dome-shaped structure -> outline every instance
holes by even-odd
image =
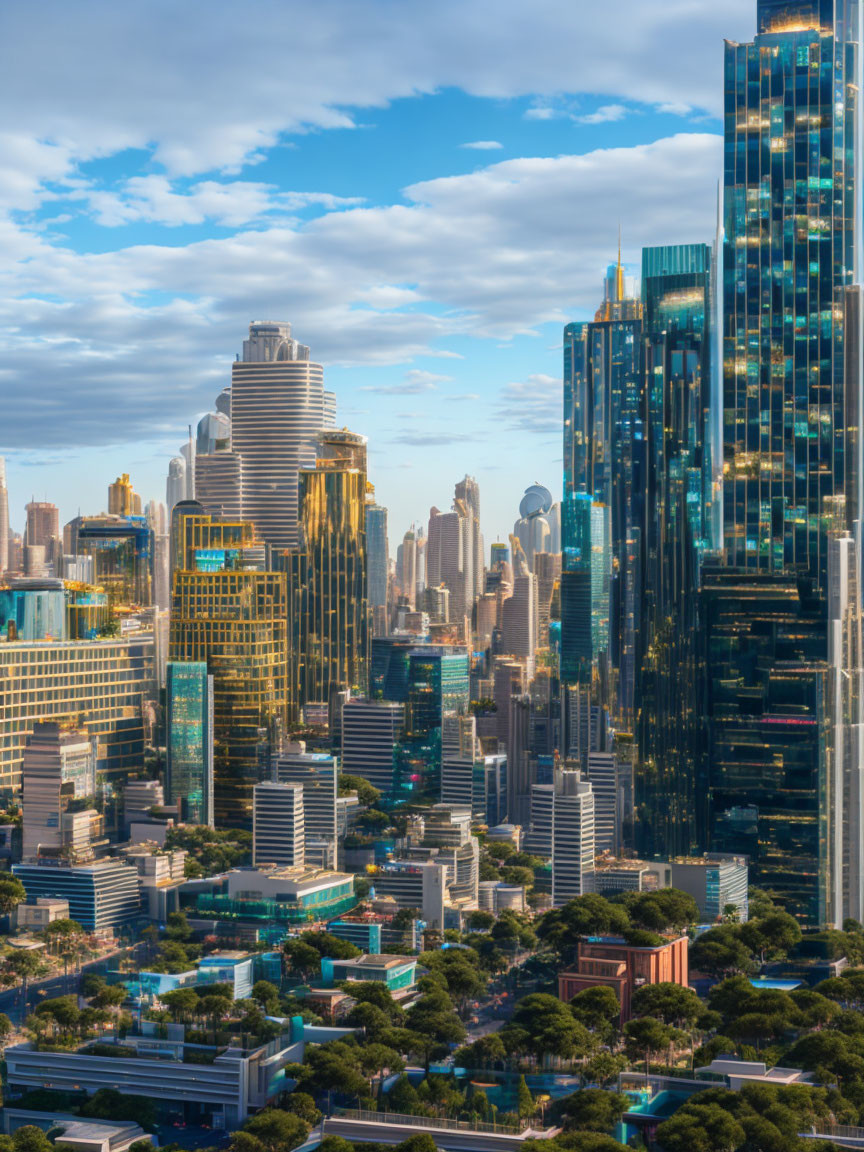
[[[526,489],[519,507],[520,515],[523,519],[546,513],[550,510],[553,504],[553,497],[547,488],[538,484],[533,484]]]

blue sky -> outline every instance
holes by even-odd
[[[104,508],[108,482],[125,470],[144,497],[163,498],[167,461],[225,383],[249,319],[287,319],[320,362],[339,402],[339,421],[370,437],[370,476],[391,515],[391,547],[412,521],[425,522],[430,506],[449,507],[454,484],[466,471],[479,477],[487,541],[509,531],[524,487],[536,480],[560,491],[560,348],[562,323],[591,314],[622,226],[627,269],[636,275],[642,244],[712,240],[720,162],[723,39],[753,35],[754,0],[610,0],[599,6],[580,0],[442,0],[434,7],[415,0],[298,0],[117,4],[47,0],[34,37],[30,5],[6,0],[0,20],[0,233],[0,327],[3,331],[1,452],[7,456],[12,523],[20,529],[30,495],[58,502],[62,519]]]

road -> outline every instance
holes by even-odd
[[[114,959],[127,952],[125,947],[86,962],[82,965],[79,973],[70,972],[67,977],[55,975],[28,982],[27,995],[29,1011],[33,1009],[41,1001],[75,992],[79,985],[80,976],[89,971],[103,969]],[[15,1025],[22,1023],[21,985],[0,991],[0,1012],[5,1013]],[[147,945],[137,944],[132,947],[138,949]]]

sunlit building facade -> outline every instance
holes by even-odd
[[[214,684],[205,662],[168,662],[166,688],[166,786],[169,804],[180,806],[183,817],[189,823],[210,825],[214,824]]]
[[[271,751],[277,746],[285,725],[287,704],[287,593],[284,573],[263,570],[263,558],[251,524],[244,522],[222,522],[200,514],[175,515],[172,553],[176,559],[173,576],[169,658],[173,662],[204,663],[213,679],[214,815],[218,827],[251,827],[254,785],[268,776]]]

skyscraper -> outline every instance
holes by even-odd
[[[134,490],[128,473],[123,473],[108,487],[108,514],[120,516],[137,515],[142,515],[142,506],[141,497]]]
[[[274,864],[287,867],[303,866],[305,862],[305,838],[304,789],[301,783],[280,783],[267,781],[254,786],[253,828],[253,865]]]
[[[166,503],[169,515],[175,505],[186,498],[186,461],[181,455],[170,459],[166,484]]]
[[[705,842],[704,810],[699,798],[704,795],[704,675],[698,645],[700,572],[703,558],[712,545],[713,495],[710,437],[713,328],[712,319],[713,281],[711,248],[706,245],[694,244],[652,248],[643,250],[643,287],[646,389],[645,423],[646,477],[643,584],[643,624],[637,671],[637,736],[641,766],[638,775],[639,848],[646,856],[690,854]]]
[[[751,44],[726,44],[725,105],[723,420],[725,571],[703,576],[706,624],[709,847],[748,845],[752,880],[809,924],[830,922],[838,878],[831,850],[834,781],[829,777],[826,743],[830,736],[826,707],[828,558],[831,534],[848,527],[847,514],[858,514],[848,482],[856,469],[847,452],[860,408],[860,376],[844,373],[844,295],[858,266],[860,194],[855,172],[860,161],[858,5],[854,0],[758,0],[756,37]]]
[[[298,492],[300,470],[314,468],[317,433],[332,425],[334,410],[333,396],[324,392],[322,366],[310,360],[310,350],[292,338],[290,324],[280,322],[253,322],[249,328],[249,338],[243,342],[242,358],[232,365],[231,420],[232,451],[243,459],[243,516],[254,523],[259,538],[278,551],[297,546],[299,537]]]
[[[292,706],[328,701],[332,687],[358,688],[363,693],[368,683],[369,613],[367,587],[366,508],[366,438],[346,430],[319,433],[317,465],[300,471],[301,547],[289,555],[292,635],[290,667]]]
[[[270,754],[277,745],[287,719],[287,593],[284,573],[262,570],[261,548],[251,523],[218,521],[202,514],[194,503],[175,508],[172,524],[173,575],[169,657],[170,661],[204,663],[213,679],[214,711],[214,810],[217,827],[251,827],[253,787],[268,775]]]
[[[386,607],[388,600],[389,549],[388,534],[388,518],[387,509],[377,504],[366,504],[366,518],[368,585],[368,598],[370,609]]]
[[[166,703],[166,785],[169,804],[180,805],[184,821],[195,824],[214,825],[214,681],[205,662],[169,662],[167,666]]]
[[[619,262],[607,270],[604,301],[592,322],[569,324],[564,329],[564,463],[562,611],[562,677],[565,681],[594,679],[597,692],[623,726],[629,727],[633,720],[637,637],[640,629],[642,527],[644,511],[644,475],[642,339],[642,305],[628,286],[619,254]],[[594,622],[592,648],[586,648],[586,610]],[[608,625],[601,637],[595,627],[605,615]],[[604,602],[606,580],[609,588],[608,613]]]

